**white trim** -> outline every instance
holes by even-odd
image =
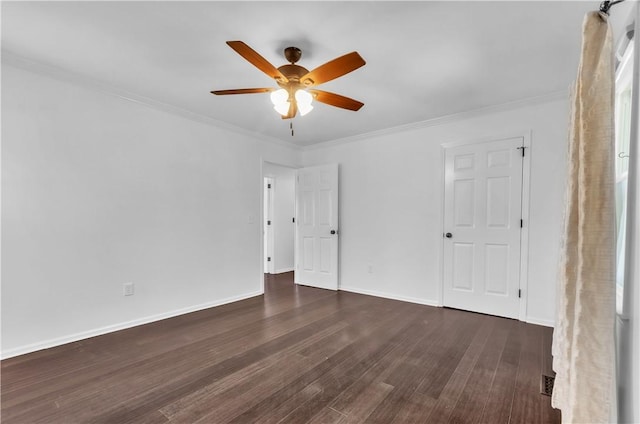
[[[475,136],[472,138],[466,138],[460,139],[458,138],[446,141],[442,141],[440,144],[444,149],[448,148],[464,146],[475,144],[487,143],[495,141],[509,140],[510,139],[527,137],[531,133],[530,129],[515,128],[517,130],[512,130]]]
[[[259,277],[261,290],[263,294],[265,290],[265,280],[264,276],[265,272],[264,259],[265,255],[264,246],[264,239],[265,235],[264,224],[264,181],[265,175],[264,168],[265,160],[261,155],[259,165],[260,174],[259,205],[258,219],[259,225],[257,225],[259,234],[258,239],[259,240],[260,252],[259,258],[260,270]]]
[[[259,140],[300,151],[307,151],[334,146],[381,136],[441,125],[463,119],[468,119],[489,114],[550,102],[567,98],[568,94],[566,90],[554,92],[547,94],[451,114],[356,135],[312,144],[307,146],[303,146],[274,137],[248,130],[220,120],[134,93],[100,81],[54,66],[41,63],[6,50],[2,49],[1,53],[2,63],[32,72],[75,84],[84,88],[100,92],[194,121],[255,138]]]
[[[518,131],[511,131],[479,138],[451,140],[440,143],[442,169],[440,186],[441,215],[442,231],[444,235],[444,228],[445,166],[445,149],[456,147],[510,139],[521,138],[525,149],[525,155],[523,159],[521,203],[521,217],[524,223],[521,230],[520,251],[520,264],[519,287],[521,294],[519,301],[519,309],[518,320],[528,322],[527,314],[529,243],[529,218],[530,196],[532,136],[534,132],[530,129]],[[444,306],[444,238],[441,243],[439,264],[440,284],[438,290],[438,296],[439,306]],[[553,327],[553,321],[537,320],[543,325]]]
[[[337,290],[343,291],[372,296],[401,301],[418,304],[437,307],[442,306],[435,300],[431,300],[412,297],[402,296],[374,290],[361,289],[361,288],[345,286],[339,286]]]
[[[298,165],[287,164],[270,161],[261,156],[260,159],[260,188],[260,225],[258,226],[260,237],[260,267],[261,271],[260,276],[260,286],[262,290],[264,294],[264,242],[263,238],[265,233],[264,219],[262,219],[264,208],[264,178],[267,177],[276,178],[272,175],[267,175],[265,172],[265,164],[268,163],[277,166],[291,169],[295,171],[294,178],[294,192],[297,193],[297,170],[300,169]],[[297,220],[294,232],[294,267],[290,269],[286,268],[273,272],[276,273],[294,271],[297,261],[296,255],[297,225]],[[295,194],[294,195],[294,216],[297,209],[295,203],[297,200]]]
[[[295,271],[299,268],[298,257],[298,238],[299,218],[297,214],[298,210],[298,190],[299,176],[298,169],[295,170],[294,177],[294,216],[295,220],[294,233],[294,284],[297,284],[295,276]],[[338,281],[338,286],[340,285],[340,281]],[[340,238],[339,241],[340,244]]]
[[[274,273],[277,274],[289,272],[294,271],[294,267],[288,267],[286,268],[276,269]]]
[[[525,321],[526,322],[530,324],[533,324],[548,327],[554,328],[555,327],[555,323],[553,320],[537,318],[533,317],[527,317]]]
[[[474,118],[505,111],[561,100],[566,100],[569,94],[567,90],[562,90],[543,95],[500,104],[466,111],[429,119],[408,124],[397,126],[338,139],[321,142],[301,147],[301,151],[307,151],[326,148],[387,135],[395,135],[399,133],[447,124],[461,120]]]
[[[442,233],[442,237],[440,245],[438,262],[439,266],[439,278],[440,284],[437,285],[438,294],[437,292],[438,306],[444,306],[444,260],[445,242],[444,238],[445,232],[444,233],[445,223],[445,177],[446,159],[445,154],[446,150],[445,146],[441,142],[440,152],[441,166],[442,172],[440,172],[440,206],[441,204],[439,222],[441,222]]]
[[[532,147],[532,139],[533,141],[532,129],[522,134],[525,153],[523,162],[522,177],[521,208],[521,218],[523,221],[523,226],[521,229],[520,252],[520,282],[519,287],[521,291],[519,314],[519,320],[524,321],[527,319],[528,295],[529,252],[530,202],[531,167]]]
[[[240,295],[179,309],[133,320],[77,333],[40,342],[22,346],[4,351],[0,354],[0,359],[5,359],[37,351],[54,347],[73,342],[118,331],[190,313],[243,300],[262,295],[264,291],[256,291]]]
[[[77,85],[83,88],[114,96],[123,100],[133,102],[157,110],[197,122],[254,138],[261,141],[298,150],[302,150],[299,145],[263,134],[245,129],[232,124],[179,107],[175,106],[119,88],[115,86],[53,66],[40,63],[8,51],[1,50],[2,64],[11,66],[50,77]]]
[[[271,274],[275,274],[275,232],[274,205],[275,181],[275,177],[264,176],[264,184],[270,184],[272,189],[267,189],[263,184],[263,191],[268,190],[274,190],[272,191],[267,191],[268,197],[264,204],[267,210],[266,217],[263,209],[262,221],[264,226],[265,221],[271,221],[271,226],[267,225],[264,229],[263,243],[266,244],[266,252],[264,252],[263,260],[266,262],[266,257],[271,257],[270,261],[266,263],[266,269],[265,273]]]

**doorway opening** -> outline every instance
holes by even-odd
[[[295,264],[295,187],[296,169],[263,161],[263,268],[265,276],[293,272]]]

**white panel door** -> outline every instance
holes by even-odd
[[[523,138],[509,139],[448,148],[445,151],[444,259],[444,283],[443,302],[445,306],[518,319],[519,308],[520,259],[523,147]]]
[[[297,173],[296,192],[296,256],[295,283],[299,284],[334,290],[338,289],[338,164],[326,165],[299,169]]]

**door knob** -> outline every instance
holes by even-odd
[[[452,238],[452,233],[448,232],[445,234],[445,237],[450,238]]]
[[[331,230],[330,233],[330,234],[335,235],[336,233],[336,231],[335,230]]]

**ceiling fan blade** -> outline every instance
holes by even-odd
[[[308,90],[308,92],[312,94],[317,101],[333,106],[354,111],[358,111],[364,104],[364,103],[358,101],[344,96],[329,92],[318,90]]]
[[[277,81],[283,82],[287,82],[288,80],[278,69],[245,43],[241,41],[227,41],[228,45],[244,58],[267,75]]]
[[[243,94],[263,93],[270,92],[276,90],[273,88],[247,88],[245,89],[237,89],[221,90],[211,91],[211,94],[220,95]]]
[[[305,86],[309,87],[321,84],[342,76],[353,71],[366,64],[363,58],[356,52],[351,52],[319,66],[300,78],[300,80]]]

